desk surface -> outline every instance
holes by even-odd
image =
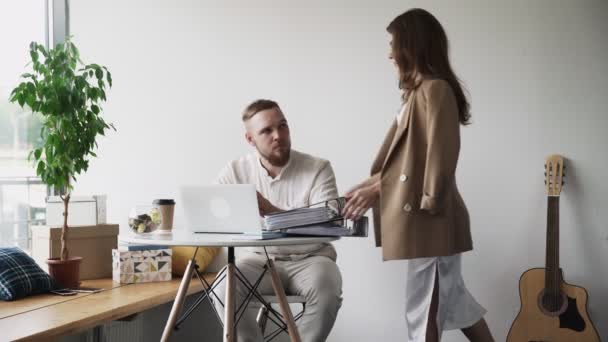
[[[152,233],[145,235],[138,235],[131,233],[124,234],[119,235],[119,240],[125,242],[132,243],[158,245],[179,246],[219,247],[244,247],[267,246],[294,245],[313,244],[333,241],[339,239],[336,237],[292,237],[264,240],[247,240],[237,234],[222,234],[200,233],[194,233],[182,230],[176,230],[169,234],[156,234]]]
[[[0,329],[2,340],[32,340],[47,341],[62,336],[81,332],[101,324],[134,314],[174,300],[181,279],[173,279],[172,281],[134,284],[121,284],[115,283],[110,279],[95,280],[83,281],[82,286],[93,287],[103,287],[104,291],[93,294],[81,294],[65,297],[47,294],[34,296],[11,302],[0,302]],[[202,290],[202,283],[192,281],[188,289],[188,295]],[[214,279],[215,274],[205,274],[205,278],[210,282]]]
[[[31,296],[14,301],[6,302],[0,302],[0,327],[1,325],[2,319],[12,316],[14,316],[45,307],[81,298],[92,294],[89,293],[80,293],[70,296],[65,296],[46,294]],[[128,285],[114,282],[109,279],[99,279],[95,280],[84,280],[82,286],[100,288],[104,291],[110,290],[118,287]]]

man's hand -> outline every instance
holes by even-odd
[[[276,207],[261,194],[259,192],[255,192],[257,193],[257,198],[260,216],[264,216],[268,214],[280,211],[282,210]]]

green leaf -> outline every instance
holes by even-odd
[[[75,45],[70,41],[69,42],[69,47],[72,54],[76,59],[79,59],[79,52]]]
[[[9,97],[9,101],[12,103],[18,102],[18,96],[17,89],[14,89],[10,96]]]
[[[48,58],[49,55],[47,51],[43,45],[39,44],[37,44],[37,50],[46,58]]]
[[[36,173],[37,171],[37,175],[41,176],[44,173],[45,169],[45,164],[42,160],[38,162],[37,168]]]
[[[38,148],[34,150],[34,156],[36,160],[39,160],[41,156],[42,152],[42,149],[40,148]]]
[[[27,90],[28,92],[32,92],[32,93],[36,92],[36,87],[33,82],[27,82]]]
[[[36,97],[35,98],[35,93],[28,93],[26,97],[26,102],[29,107],[33,109]]]
[[[92,105],[91,108],[92,112],[96,114],[99,114],[100,110],[98,106],[96,105]]]

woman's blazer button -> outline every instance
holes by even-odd
[[[408,203],[407,202],[403,208],[404,211],[409,212],[413,209],[412,208],[410,204]]]
[[[402,174],[399,179],[400,179],[401,182],[403,182],[407,181],[408,178],[409,177],[404,174]]]

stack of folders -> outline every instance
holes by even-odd
[[[367,237],[368,227],[368,218],[364,216],[354,221],[342,222],[330,222],[293,228],[283,229],[282,231],[289,236],[299,235],[300,236],[338,236],[361,237]]]
[[[245,232],[242,234],[235,234],[232,236],[232,240],[269,240],[273,239],[282,238],[288,236],[287,234],[279,231],[263,231],[265,230],[257,232]]]
[[[336,219],[337,215],[335,211],[329,207],[319,207],[315,208],[303,208],[291,210],[265,216],[265,223],[266,229],[272,231],[290,228],[306,226],[329,222]]]

